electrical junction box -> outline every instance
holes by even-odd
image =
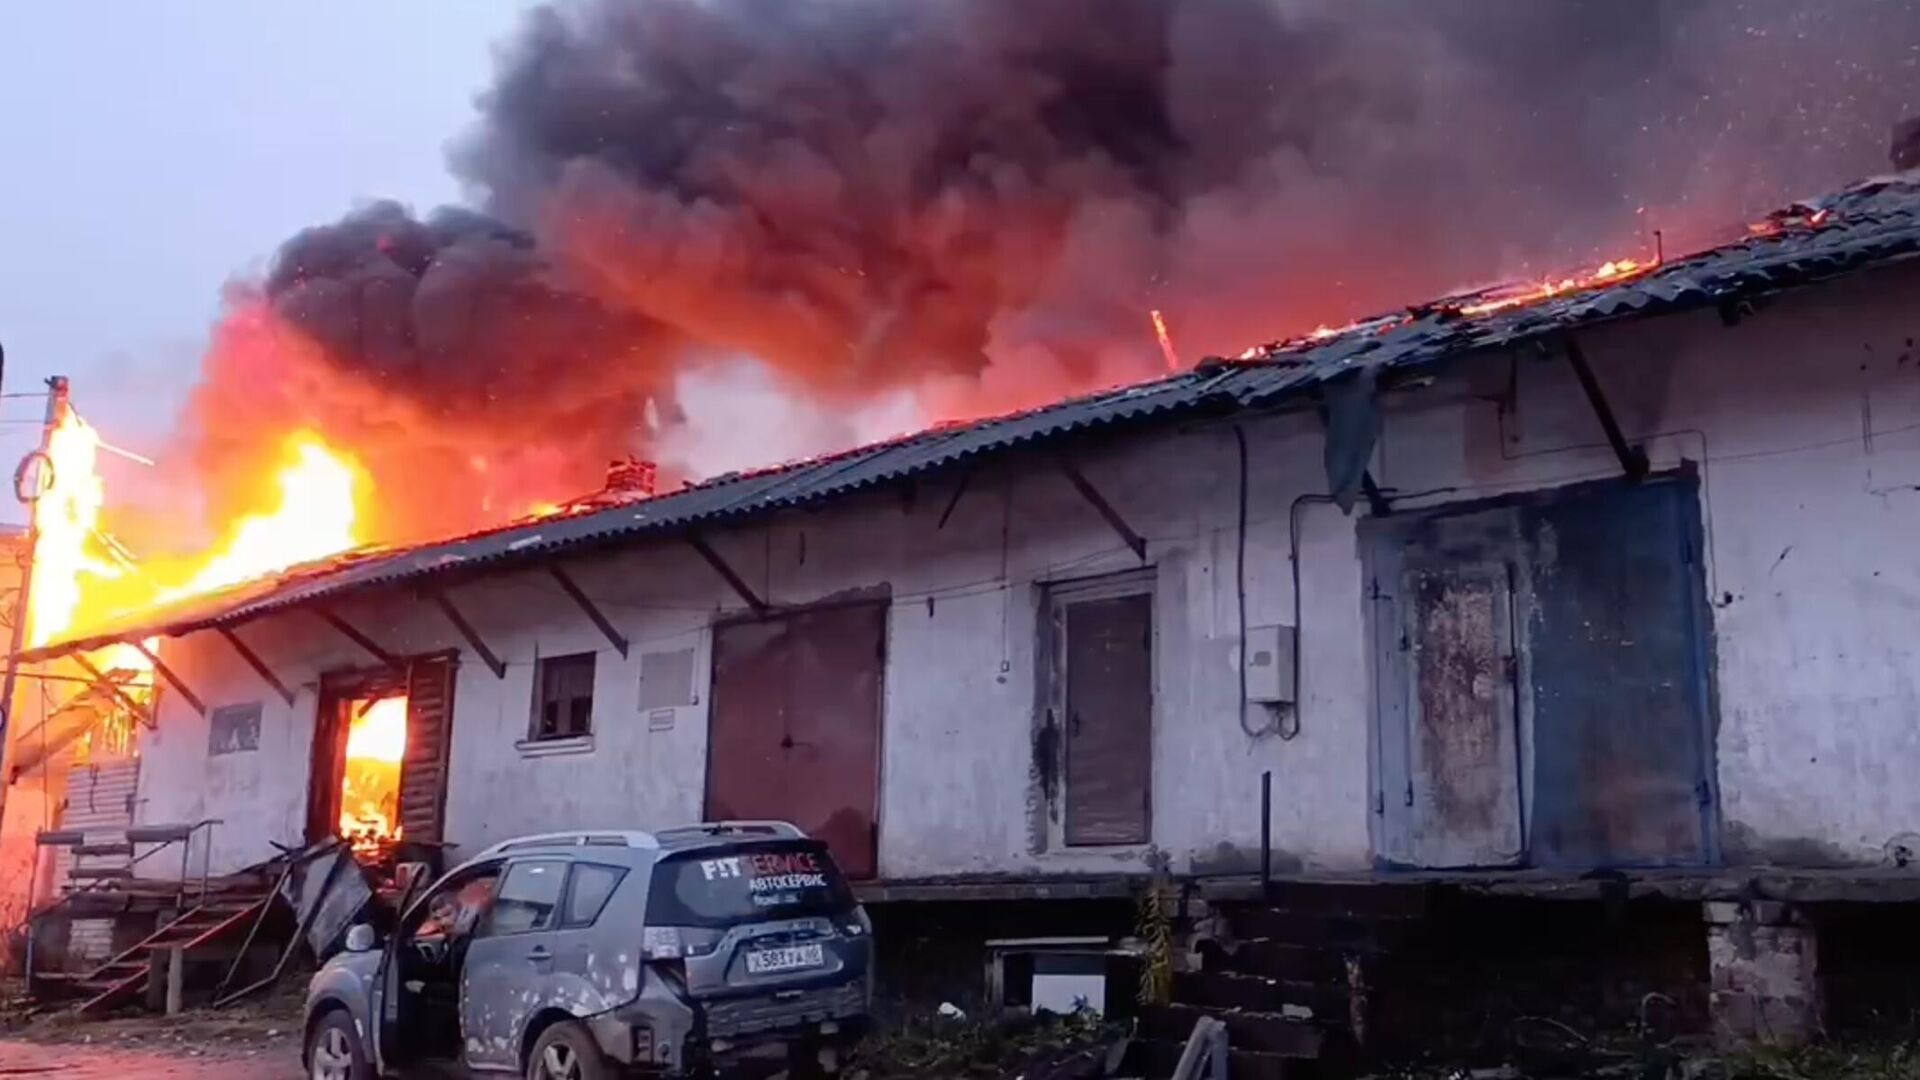
[[[1296,628],[1288,626],[1249,627],[1246,632],[1243,652],[1248,700],[1254,703],[1274,705],[1295,703],[1296,699]]]

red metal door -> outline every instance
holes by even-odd
[[[828,844],[848,878],[869,879],[877,874],[876,834],[886,603],[866,603],[813,609],[766,620],[720,626],[715,631],[707,810],[709,818],[786,819]]]

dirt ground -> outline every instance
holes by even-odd
[[[64,1013],[32,1017],[0,1007],[0,1078],[45,1076],[57,1080],[167,1080],[190,1077],[212,1080],[291,1080],[300,1076],[299,1057],[300,995],[297,986],[258,1002],[218,1012],[198,1011],[171,1018],[138,1015],[84,1022]],[[0,1000],[11,1000],[2,990]]]
[[[297,1080],[301,1075],[297,1044],[291,1039],[242,1047],[201,1046],[187,1044],[119,1043],[100,1041],[63,1043],[0,1039],[0,1077],[48,1077],[54,1080],[227,1080]]]

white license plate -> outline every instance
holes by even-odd
[[[797,946],[749,951],[746,955],[746,967],[749,974],[770,974],[819,967],[824,965],[824,949],[819,943]]]

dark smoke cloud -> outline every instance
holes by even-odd
[[[1919,109],[1920,10],[1907,3],[1752,0],[753,0],[580,0],[539,9],[502,55],[500,74],[453,163],[486,212],[446,211],[420,222],[387,205],[300,234],[282,251],[262,294],[269,309],[316,344],[330,372],[402,396],[462,454],[489,440],[594,456],[648,439],[647,404],[671,427],[675,373],[720,357],[749,355],[785,374],[793,391],[837,406],[901,387],[922,393],[933,411],[1011,407],[1156,369],[1146,309],[1164,308],[1189,359],[1499,278],[1647,251],[1657,227],[1674,250],[1778,203],[1882,168],[1890,123]]]

